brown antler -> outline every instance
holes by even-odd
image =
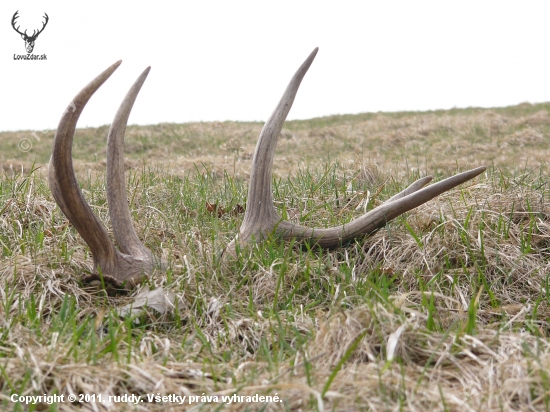
[[[152,272],[156,263],[150,251],[139,241],[132,224],[126,194],[123,160],[125,128],[135,99],[151,68],[145,70],[130,89],[120,106],[109,131],[107,154],[107,198],[110,209],[110,216],[116,238],[120,251],[115,248],[105,229],[84,198],[78,186],[72,163],[72,143],[78,119],[89,99],[120,65],[120,61],[111,66],[80,91],[63,114],[56,133],[53,151],[49,166],[49,185],[55,199],[62,211],[89,246],[93,255],[94,263],[93,274],[83,280],[87,281],[98,279],[101,273],[105,281],[117,287],[126,286],[132,287]]]
[[[262,129],[253,158],[246,211],[239,235],[227,247],[225,251],[234,254],[237,242],[240,246],[256,241],[260,241],[270,234],[274,234],[284,239],[294,238],[299,241],[308,240],[321,247],[328,248],[337,247],[358,237],[366,235],[382,227],[392,219],[423,204],[444,192],[469,180],[483,172],[486,168],[480,167],[454,176],[422,189],[432,179],[431,175],[420,179],[376,208],[349,223],[337,227],[327,228],[310,228],[294,224],[282,219],[274,207],[272,196],[272,167],[277,140],[303,78],[317,54],[317,47],[305,61],[294,75],[275,110]]]

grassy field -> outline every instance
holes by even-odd
[[[550,151],[550,104],[524,105],[495,109],[461,109],[421,113],[384,113],[336,116],[285,123],[275,158],[275,202],[289,220],[322,227],[348,222],[398,192],[420,176],[432,174],[437,180],[467,169],[486,164],[487,173],[397,219],[375,234],[336,250],[317,250],[272,239],[229,261],[220,261],[220,251],[237,234],[246,200],[250,162],[262,124],[231,122],[129,126],[126,136],[127,192],[137,233],[154,254],[168,260],[168,269],[158,271],[143,285],[129,294],[110,296],[79,281],[93,265],[89,249],[55,204],[45,179],[54,131],[0,132],[0,243],[0,400],[3,410],[242,410],[505,411],[550,410],[550,208],[547,162]],[[83,192],[95,212],[110,230],[105,191],[105,127],[77,130],[74,147],[75,166]],[[27,405],[12,402],[12,395],[65,395],[64,403]],[[281,402],[232,402],[221,397],[234,396],[277,396]],[[154,396],[188,396],[181,406],[172,399],[147,399]],[[143,397],[138,405],[108,395]],[[96,394],[96,402],[79,398],[79,394]],[[72,404],[67,398],[70,393],[78,397]]]

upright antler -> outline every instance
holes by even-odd
[[[120,251],[116,249],[102,224],[90,208],[79,189],[72,163],[72,143],[78,119],[89,99],[120,65],[120,61],[111,66],[80,91],[63,114],[56,133],[53,151],[49,166],[49,184],[56,201],[62,211],[89,246],[93,255],[94,263],[93,275],[87,281],[95,279],[101,274],[105,280],[117,287],[135,285],[151,273],[156,263],[150,251],[139,241],[132,224],[126,195],[123,159],[125,129],[134,102],[149,72],[149,67],[144,71],[131,88],[118,109],[108,135],[107,162],[107,198],[110,209],[110,216],[116,238]]]
[[[236,243],[242,245],[256,241],[260,241],[270,234],[274,234],[284,239],[294,238],[299,241],[308,240],[323,248],[337,247],[358,237],[366,235],[382,227],[392,219],[423,204],[444,192],[469,180],[485,171],[486,167],[480,167],[454,176],[422,189],[428,183],[433,179],[430,175],[415,182],[406,189],[364,215],[342,226],[327,228],[310,228],[294,224],[282,219],[275,208],[272,197],[272,167],[277,141],[285,120],[290,110],[301,82],[317,53],[317,47],[295,73],[275,110],[262,129],[253,158],[246,211],[239,235],[228,245],[226,252],[235,253]]]

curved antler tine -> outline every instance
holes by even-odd
[[[84,198],[78,186],[72,163],[72,143],[78,119],[89,99],[120,65],[122,61],[118,61],[103,72],[79,92],[64,112],[57,129],[53,151],[49,166],[49,184],[56,201],[63,212],[89,246],[94,257],[94,270],[99,266],[103,272],[113,272],[116,264],[116,251],[105,229]]]
[[[393,196],[389,199],[384,202],[385,203],[393,202],[393,201],[401,198],[415,192],[419,190],[427,184],[432,180],[432,176],[426,176],[414,182],[404,190]]]
[[[437,183],[392,201],[388,201],[360,217],[342,226],[329,228],[308,228],[283,221],[276,227],[276,232],[284,238],[295,238],[299,240],[309,240],[321,247],[333,248],[349,242],[355,238],[369,234],[382,227],[395,218],[425,203],[443,193],[481,174],[487,168],[482,166],[456,175],[443,180]],[[404,192],[417,183],[410,186]]]
[[[124,168],[124,139],[127,122],[135,100],[150,70],[149,66],[139,77],[130,89],[121,104],[115,116],[108,135],[107,158],[107,197],[114,234],[121,252],[137,257],[152,259],[152,252],[142,244],[136,233],[131,219],[126,192]]]
[[[248,197],[246,210],[243,222],[243,227],[252,224],[257,224],[262,222],[271,223],[280,219],[275,210],[272,197],[272,188],[271,184],[273,160],[278,138],[302,80],[318,52],[316,47],[293,76],[276,108],[262,129],[256,148],[252,163]]]

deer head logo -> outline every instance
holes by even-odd
[[[48,14],[44,13],[45,22],[43,22],[43,26],[39,31],[34,30],[31,36],[27,35],[27,30],[24,32],[19,31],[19,26],[16,28],[15,26],[16,20],[19,16],[18,15],[18,11],[16,11],[12,18],[12,26],[17,33],[19,33],[25,42],[26,51],[30,54],[33,50],[35,42],[39,34],[43,31],[47,24],[49,19]]]

